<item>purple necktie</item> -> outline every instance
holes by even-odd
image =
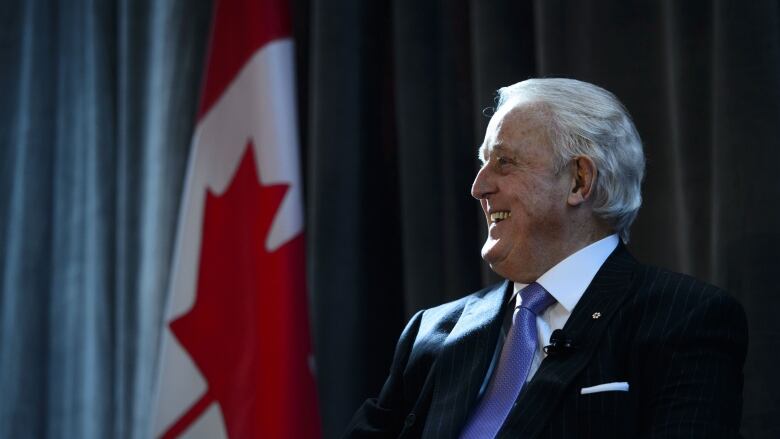
[[[517,398],[527,378],[537,345],[537,336],[536,317],[556,301],[539,283],[531,283],[520,291],[522,301],[521,306],[515,308],[512,325],[507,335],[496,369],[484,394],[471,415],[460,436],[461,439],[482,439],[495,437]]]

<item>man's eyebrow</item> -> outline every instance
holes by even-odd
[[[487,158],[488,152],[504,152],[511,149],[509,147],[502,143],[495,144],[490,146],[490,147],[483,143],[478,147],[478,151],[477,155],[479,160],[485,162],[489,159]]]
[[[477,147],[477,158],[481,161],[485,162],[485,157],[487,146],[483,143]]]
[[[506,145],[502,143],[500,143],[492,145],[491,150],[492,152],[505,153],[508,151],[511,151],[511,148],[510,148]]]

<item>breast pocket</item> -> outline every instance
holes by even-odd
[[[606,391],[602,392],[579,395],[578,401],[579,431],[581,437],[604,437],[627,438],[632,437],[635,420],[635,412],[634,403],[631,392],[621,391]]]

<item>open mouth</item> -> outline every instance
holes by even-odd
[[[511,212],[507,211],[498,211],[490,214],[490,221],[494,223],[497,223],[502,221],[511,217]]]

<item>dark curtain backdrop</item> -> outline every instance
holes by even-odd
[[[164,2],[153,0],[90,1],[10,0],[0,5],[0,438],[147,438],[162,316],[184,174],[193,124],[211,10],[211,1],[174,0]]]
[[[774,171],[780,158],[780,7],[776,1],[667,1],[293,0],[307,202],[309,281],[323,425],[326,438],[337,438],[362,399],[377,394],[387,373],[395,342],[407,318],[416,310],[462,296],[494,279],[478,257],[485,231],[478,206],[468,193],[477,168],[476,152],[488,120],[481,111],[493,105],[496,88],[533,76],[566,76],[593,82],[615,92],[630,109],[645,143],[648,166],[644,203],[629,248],[643,261],[689,273],[730,290],[748,310],[751,342],[745,373],[744,435],[757,438],[780,437],[780,387],[775,372],[780,356],[780,289],[775,282],[780,244],[780,185]],[[209,25],[211,1],[18,0],[0,6],[0,395],[0,437],[146,438],[172,246]]]
[[[377,394],[386,375],[399,330],[415,310],[460,297],[490,280],[478,257],[484,233],[478,205],[468,194],[476,169],[476,146],[481,142],[487,122],[481,110],[493,105],[496,88],[533,76],[565,76],[592,82],[611,90],[629,107],[644,141],[648,162],[644,204],[634,228],[630,249],[641,261],[688,273],[730,290],[746,307],[750,324],[750,349],[745,371],[744,434],[748,437],[780,437],[780,388],[776,372],[780,357],[780,288],[777,283],[780,243],[780,184],[775,170],[780,159],[780,12],[777,1],[641,1],[605,0],[474,1],[461,0],[310,1],[307,17],[307,152],[309,253],[324,431],[335,438],[363,399]]]

